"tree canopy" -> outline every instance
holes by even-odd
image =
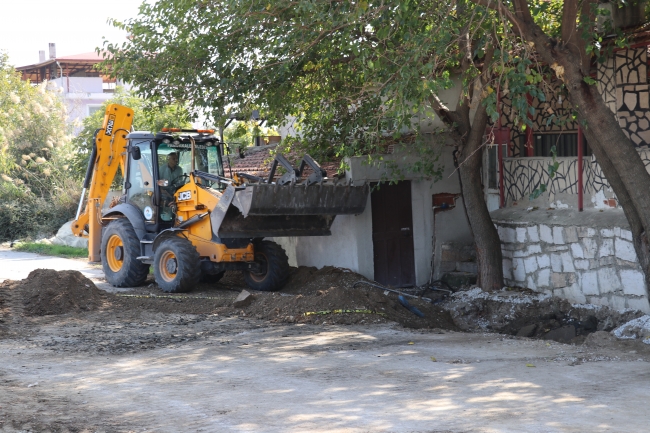
[[[416,168],[427,174],[436,173],[435,154],[430,145],[423,145],[421,131],[433,131],[432,118],[441,104],[456,104],[456,100],[441,100],[438,96],[455,86],[466,94],[473,93],[476,77],[487,68],[482,68],[487,50],[497,51],[490,61],[510,65],[498,71],[468,104],[488,99],[491,115],[496,116],[495,106],[497,81],[507,75],[510,90],[525,114],[527,108],[526,93],[539,91],[527,79],[534,75],[528,57],[517,55],[522,47],[504,46],[503,29],[497,13],[488,8],[466,2],[414,1],[342,2],[325,0],[313,1],[192,1],[162,0],[152,4],[144,4],[138,18],[113,24],[126,30],[133,36],[123,45],[106,44],[114,74],[135,83],[144,97],[164,102],[187,101],[191,107],[206,110],[217,120],[234,110],[245,113],[257,108],[276,126],[289,121],[299,125],[301,137],[309,137],[309,145],[342,156],[373,153],[387,140],[402,140],[405,132],[412,132],[412,146],[431,158],[420,159]],[[463,71],[463,56],[473,59]]]

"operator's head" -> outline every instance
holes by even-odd
[[[174,169],[178,164],[178,154],[175,152],[173,152],[168,155],[167,160],[168,166],[172,169]]]

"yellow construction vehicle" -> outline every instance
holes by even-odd
[[[224,177],[221,141],[209,130],[164,130],[158,133],[132,132],[133,110],[113,103],[107,107],[102,127],[96,131],[81,199],[72,228],[75,235],[89,238],[89,262],[101,262],[107,281],[118,288],[143,284],[152,265],[157,284],[166,292],[184,292],[192,289],[200,279],[216,282],[228,270],[242,270],[251,289],[268,291],[281,289],[289,276],[287,253],[277,244],[263,238],[289,236],[315,236],[330,235],[330,227],[337,214],[358,214],[364,211],[369,191],[368,186],[355,186],[345,181],[331,182],[317,163],[306,154],[297,170],[280,154],[274,159],[268,179],[237,173],[231,178]],[[122,178],[122,193],[109,200],[110,187],[118,178],[118,167]],[[282,165],[286,172],[276,180],[277,165]]]

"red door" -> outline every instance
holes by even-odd
[[[380,188],[373,191],[371,197],[374,268],[375,281],[381,284],[396,287],[410,287],[415,285],[415,278],[411,192],[411,181],[402,181],[397,184],[391,185],[383,183]]]

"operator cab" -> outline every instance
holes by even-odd
[[[209,130],[164,130],[156,134],[137,132],[130,133],[127,137],[129,141],[129,153],[125,181],[126,202],[136,206],[142,213],[148,231],[155,231],[173,225],[175,216],[174,195],[178,189],[187,183],[192,169],[192,142],[194,142],[194,169],[217,176],[223,176],[223,169],[219,139]],[[222,184],[201,179],[201,187],[220,189]]]

